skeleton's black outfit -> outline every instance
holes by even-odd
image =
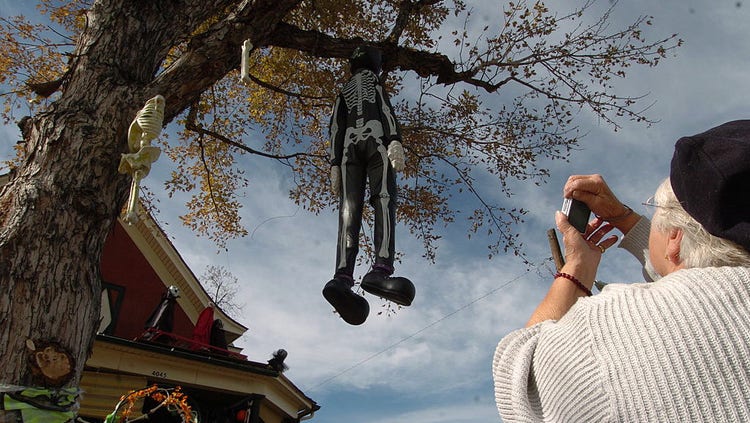
[[[381,66],[380,51],[370,48],[358,48],[354,53],[350,62],[353,75],[337,97],[330,124],[331,164],[336,174],[340,171],[340,183],[337,187],[340,195],[339,227],[336,260],[336,272],[333,279],[324,288],[323,294],[349,324],[362,324],[369,313],[369,306],[364,298],[352,292],[354,268],[357,256],[366,185],[368,179],[375,220],[374,230],[375,263],[372,270],[363,279],[362,286],[364,290],[402,305],[410,305],[414,295],[414,285],[406,278],[392,277],[395,248],[395,215],[397,202],[395,171],[389,159],[389,146],[396,141],[400,147],[401,136],[400,129],[387,95],[377,76]]]
[[[175,306],[179,297],[179,289],[175,286],[170,286],[162,296],[159,305],[154,310],[145,324],[145,329],[154,328],[167,332],[172,332],[174,323],[174,314]]]

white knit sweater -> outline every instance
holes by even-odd
[[[547,321],[510,333],[498,343],[493,362],[496,401],[503,422],[750,422],[750,268],[725,267],[679,270],[653,283],[610,284],[598,295],[580,299],[560,321]],[[647,237],[647,222],[623,241],[624,247],[638,256]]]

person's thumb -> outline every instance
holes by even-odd
[[[555,220],[557,227],[563,234],[565,233],[572,228],[573,228],[568,221],[567,216],[560,211],[558,210],[555,214]]]

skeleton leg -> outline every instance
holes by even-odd
[[[134,224],[138,221],[137,212],[137,208],[140,184],[141,180],[149,174],[152,163],[157,160],[160,154],[160,148],[152,146],[144,146],[136,153],[122,155],[120,165],[118,171],[122,173],[130,174],[132,178],[130,193],[126,213],[123,220],[129,224]]]
[[[388,160],[385,147],[378,141],[369,148],[376,150],[370,157],[368,168],[368,174],[372,196],[370,200],[375,210],[375,232],[374,236],[376,255],[372,270],[362,277],[361,288],[367,292],[394,302],[403,306],[411,305],[416,293],[414,285],[409,279],[399,276],[392,276],[394,271],[395,237],[396,185],[394,171]]]
[[[133,175],[130,191],[127,209],[123,219],[125,222],[131,225],[136,223],[138,221],[137,212],[137,208],[139,196],[140,183],[144,176],[142,170],[136,170]]]
[[[339,216],[339,229],[336,265],[337,273],[343,273],[352,277],[358,252],[359,234],[361,226],[366,178],[365,171],[359,164],[348,163],[345,159],[341,166],[342,181]]]
[[[370,201],[374,209],[375,221],[374,246],[376,254],[375,263],[393,268],[395,249],[395,218],[397,199],[395,173],[389,163],[385,147],[378,141],[375,150],[372,155],[368,167],[371,196]]]
[[[360,325],[365,321],[369,313],[369,305],[366,299],[353,291],[353,274],[357,256],[365,187],[365,170],[357,163],[349,162],[346,152],[341,165],[341,180],[338,239],[336,266],[336,272],[333,278],[325,286],[322,293],[324,297],[334,308],[343,320],[352,325]]]

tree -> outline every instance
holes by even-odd
[[[127,197],[130,180],[117,172],[121,154],[127,152],[127,132],[130,122],[146,100],[160,93],[166,98],[165,120],[181,126],[180,137],[164,146],[181,167],[168,184],[170,190],[187,190],[195,194],[183,219],[188,226],[221,242],[246,233],[238,219],[236,192],[246,184],[236,155],[276,160],[288,166],[297,179],[290,198],[314,214],[334,204],[327,188],[326,135],[329,108],[336,89],[346,75],[346,57],[363,41],[380,47],[386,55],[385,71],[404,129],[408,166],[401,181],[402,198],[398,217],[425,245],[426,256],[433,257],[439,226],[453,222],[457,212],[448,199],[468,194],[478,206],[468,217],[472,233],[482,229],[495,239],[489,253],[520,250],[510,225],[523,217],[524,210],[485,202],[476,178],[488,175],[510,196],[505,182],[512,178],[541,182],[547,173],[537,165],[542,157],[565,158],[577,141],[576,114],[585,109],[617,127],[619,119],[649,120],[640,110],[639,96],[617,96],[612,85],[632,65],[654,66],[680,43],[674,36],[648,41],[642,33],[650,18],[642,17],[623,29],[609,31],[610,9],[586,24],[592,0],[559,17],[539,1],[497,2],[493,23],[473,33],[473,12],[465,0],[161,0],[40,0],[40,11],[53,26],[36,26],[19,17],[1,18],[5,51],[0,63],[0,81],[9,89],[4,98],[6,123],[27,107],[30,115],[19,120],[23,142],[9,182],[0,192],[0,381],[23,386],[38,384],[28,366],[24,341],[57,342],[74,359],[74,371],[66,386],[77,386],[92,341],[99,310],[99,262],[102,246]],[[241,45],[247,39],[252,45],[248,83],[238,84]]]
[[[237,277],[224,267],[213,265],[209,265],[201,277],[201,283],[207,291],[211,299],[216,306],[230,316],[236,318],[243,309],[244,304],[238,303],[236,298],[239,291],[239,285]]]

